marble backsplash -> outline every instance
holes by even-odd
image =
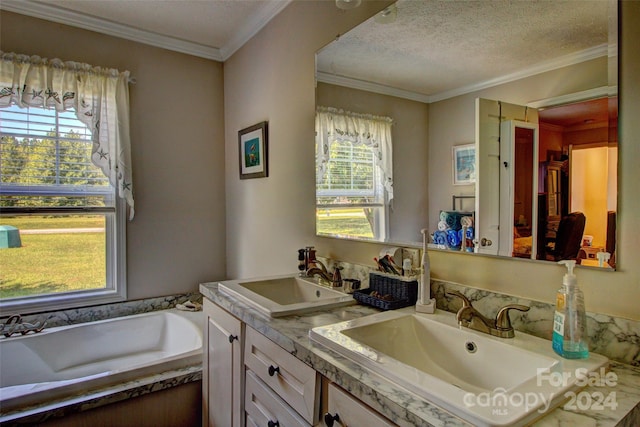
[[[556,307],[552,304],[468,287],[456,283],[439,280],[432,278],[431,283],[432,297],[436,298],[436,308],[455,313],[461,306],[460,298],[448,296],[447,292],[453,290],[459,291],[472,301],[476,309],[488,317],[494,317],[500,308],[508,304],[522,304],[530,307],[530,311],[522,313],[514,310],[510,314],[513,326],[517,330],[546,339],[551,339],[553,315]],[[601,354],[613,360],[634,366],[640,366],[640,321],[625,319],[597,313],[587,312],[587,324],[589,336],[590,351]],[[363,289],[368,286],[369,273],[373,267],[349,263],[318,257],[330,270],[337,266],[342,266],[342,278],[353,278],[361,280]]]
[[[510,314],[513,326],[516,330],[547,339],[551,339],[552,321],[555,308],[553,304],[468,287],[456,283],[432,279],[431,284],[432,296],[436,298],[437,308],[455,313],[460,307],[460,299],[446,295],[447,291],[454,290],[460,291],[471,300],[479,311],[489,317],[494,317],[498,310],[505,305],[514,303],[529,306],[530,310],[524,313],[513,311]],[[33,323],[47,319],[47,327],[53,327],[99,320],[171,308],[188,300],[201,302],[203,296],[199,293],[175,295],[131,301],[32,314],[22,314],[23,321]],[[640,367],[640,322],[587,311],[587,320],[590,342],[590,350],[608,357],[613,360]],[[318,257],[331,270],[337,265],[342,266],[342,277],[361,280],[363,288],[368,287],[369,273],[374,269],[370,266],[349,263]],[[4,321],[7,316],[0,317],[0,321]]]

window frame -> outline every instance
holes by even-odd
[[[84,195],[109,195],[113,198],[115,206],[103,207],[24,207],[2,208],[0,214],[15,216],[50,214],[63,215],[89,214],[104,215],[105,219],[105,259],[106,265],[105,286],[98,289],[92,289],[0,299],[0,312],[19,312],[23,313],[54,310],[125,301],[127,296],[126,271],[126,202],[117,195],[117,190],[110,185],[102,189],[80,192]],[[70,190],[71,186],[45,185],[28,186],[17,184],[0,184],[0,192],[13,195],[24,195],[28,194],[39,195],[67,195],[74,193]],[[57,111],[56,113],[56,129],[58,128]],[[30,108],[43,109],[39,107],[28,107]]]
[[[316,183],[316,212],[320,209],[361,208],[364,209],[369,208],[373,209],[374,221],[372,228],[373,237],[371,240],[378,241],[385,240],[389,233],[389,216],[387,200],[387,192],[384,187],[382,170],[375,159],[375,153],[371,147],[364,145],[363,146],[370,150],[372,155],[371,160],[373,171],[373,187],[371,190],[343,189],[320,189]],[[330,203],[318,204],[318,197],[340,197],[338,196],[355,197],[367,197],[372,196],[377,201],[369,202],[339,203]],[[347,144],[351,146],[349,159],[349,163],[368,163],[354,157],[354,142],[347,140],[342,140],[335,138],[330,145],[330,150],[334,143]],[[330,172],[328,164],[325,179],[329,179]],[[320,235],[331,235],[326,233],[316,232]],[[364,237],[356,237],[359,239],[369,239]],[[339,160],[344,163],[344,158]],[[317,218],[316,220],[316,231],[317,229]]]

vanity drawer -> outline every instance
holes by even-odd
[[[322,426],[330,425],[334,425],[378,427],[394,427],[395,425],[355,398],[333,384],[329,384],[328,389],[328,404],[327,408],[328,412],[325,416],[325,422]],[[331,418],[340,421],[327,424],[327,415]]]
[[[305,421],[301,416],[294,411],[253,373],[249,369],[246,373],[245,399],[246,427],[257,426],[265,427],[269,425],[275,425],[283,427],[310,427],[310,424]]]
[[[306,420],[309,424],[313,424],[319,409],[320,384],[319,375],[316,371],[299,360],[276,344],[247,325],[245,340],[245,365],[252,371]]]

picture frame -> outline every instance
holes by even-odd
[[[238,131],[239,155],[239,169],[240,179],[247,179],[268,177],[268,122],[265,121]]]
[[[475,183],[475,167],[476,151],[474,143],[453,146],[452,156],[453,162],[453,185],[467,185]]]

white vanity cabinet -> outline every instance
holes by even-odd
[[[203,360],[203,426],[234,427],[242,427],[243,415],[243,398],[244,369],[242,354],[243,348],[244,324],[226,311],[205,298],[203,304],[206,321],[203,334],[205,354]]]
[[[204,330],[203,387],[203,427],[298,427],[347,426],[385,427],[394,425],[367,406],[323,377],[319,373],[259,332],[205,297],[203,304],[206,320]],[[321,407],[328,409],[321,418]]]
[[[247,325],[246,330],[244,360],[248,377],[251,372],[260,380],[260,384],[264,384],[305,420],[307,426],[316,424],[319,412],[320,398],[320,376],[316,371],[276,344],[252,328]],[[248,392],[245,406],[250,405]],[[280,425],[290,425],[280,422]]]
[[[323,417],[323,426],[330,427],[358,426],[375,427],[390,427],[395,425],[361,402],[340,388],[333,384],[328,384],[328,393],[327,411]]]

